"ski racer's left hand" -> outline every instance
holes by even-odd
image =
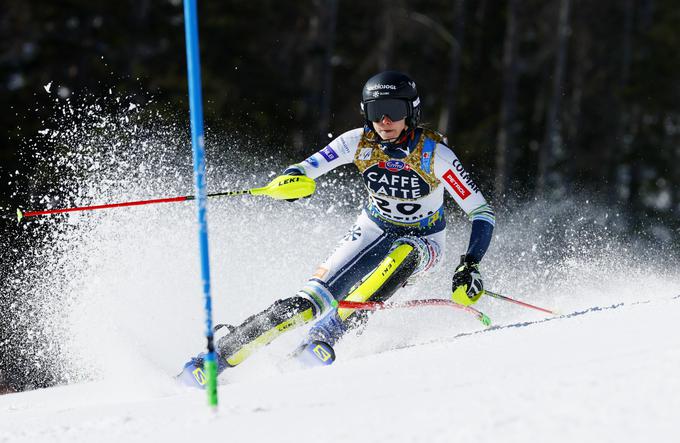
[[[467,261],[465,255],[462,255],[461,261],[454,274],[452,280],[452,300],[457,303],[468,306],[476,302],[484,293],[482,277],[478,267],[478,263]]]

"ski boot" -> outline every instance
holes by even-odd
[[[184,366],[181,372],[175,377],[177,381],[184,385],[197,388],[204,389],[207,382],[207,378],[203,370],[206,353],[202,352],[195,357],[192,357]],[[224,359],[217,355],[217,375],[221,374],[227,367],[230,367]],[[220,324],[214,327],[215,332],[220,329],[226,327],[229,333],[233,332],[235,328],[232,325]]]
[[[335,353],[331,345],[322,341],[315,340],[307,344],[303,345],[296,351],[295,356],[296,360],[306,367],[325,366],[331,365],[335,360]]]
[[[346,331],[346,326],[338,316],[336,311],[331,311],[311,328],[307,337],[299,347],[293,352],[292,356],[305,367],[326,366],[332,364],[336,358],[333,346],[341,337]]]

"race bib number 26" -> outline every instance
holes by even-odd
[[[409,216],[414,214],[418,212],[422,206],[422,205],[415,203],[393,203],[388,200],[384,199],[374,196],[372,196],[373,201],[379,210],[382,212],[390,215],[399,217],[404,216]]]

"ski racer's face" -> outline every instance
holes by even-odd
[[[373,123],[374,129],[382,139],[386,141],[390,141],[397,138],[406,127],[406,120],[402,119],[397,121],[392,121],[386,114],[381,120]]]

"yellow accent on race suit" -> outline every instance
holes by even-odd
[[[387,280],[397,269],[413,249],[413,246],[408,244],[401,244],[391,252],[365,280],[344,299],[348,301],[363,302],[368,300]],[[354,309],[338,308],[338,316],[344,321],[355,311]]]
[[[275,199],[283,200],[284,199],[295,199],[310,196],[315,192],[316,185],[314,179],[301,175],[282,175],[277,177],[273,180],[265,187],[252,189],[250,193],[254,195],[266,195]]]
[[[421,159],[423,146],[426,138],[433,139],[436,143],[443,142],[445,136],[426,128],[422,128],[422,132],[415,148],[409,155],[404,158],[398,160],[407,164],[431,186],[430,192],[434,191],[441,183],[434,173],[434,153],[432,153],[430,164],[430,172],[428,173],[422,170],[421,165]],[[392,158],[385,154],[381,148],[377,140],[379,136],[374,131],[370,131],[363,134],[357,148],[354,159],[354,162],[362,175],[365,170],[383,161],[391,160]],[[367,148],[371,148],[371,156],[367,159],[360,159],[362,151]]]
[[[301,325],[310,321],[314,318],[313,310],[310,308],[302,312],[268,330],[250,342],[245,344],[233,355],[226,359],[227,363],[232,366],[236,366],[248,358],[257,349],[270,343],[279,336],[289,329]]]

